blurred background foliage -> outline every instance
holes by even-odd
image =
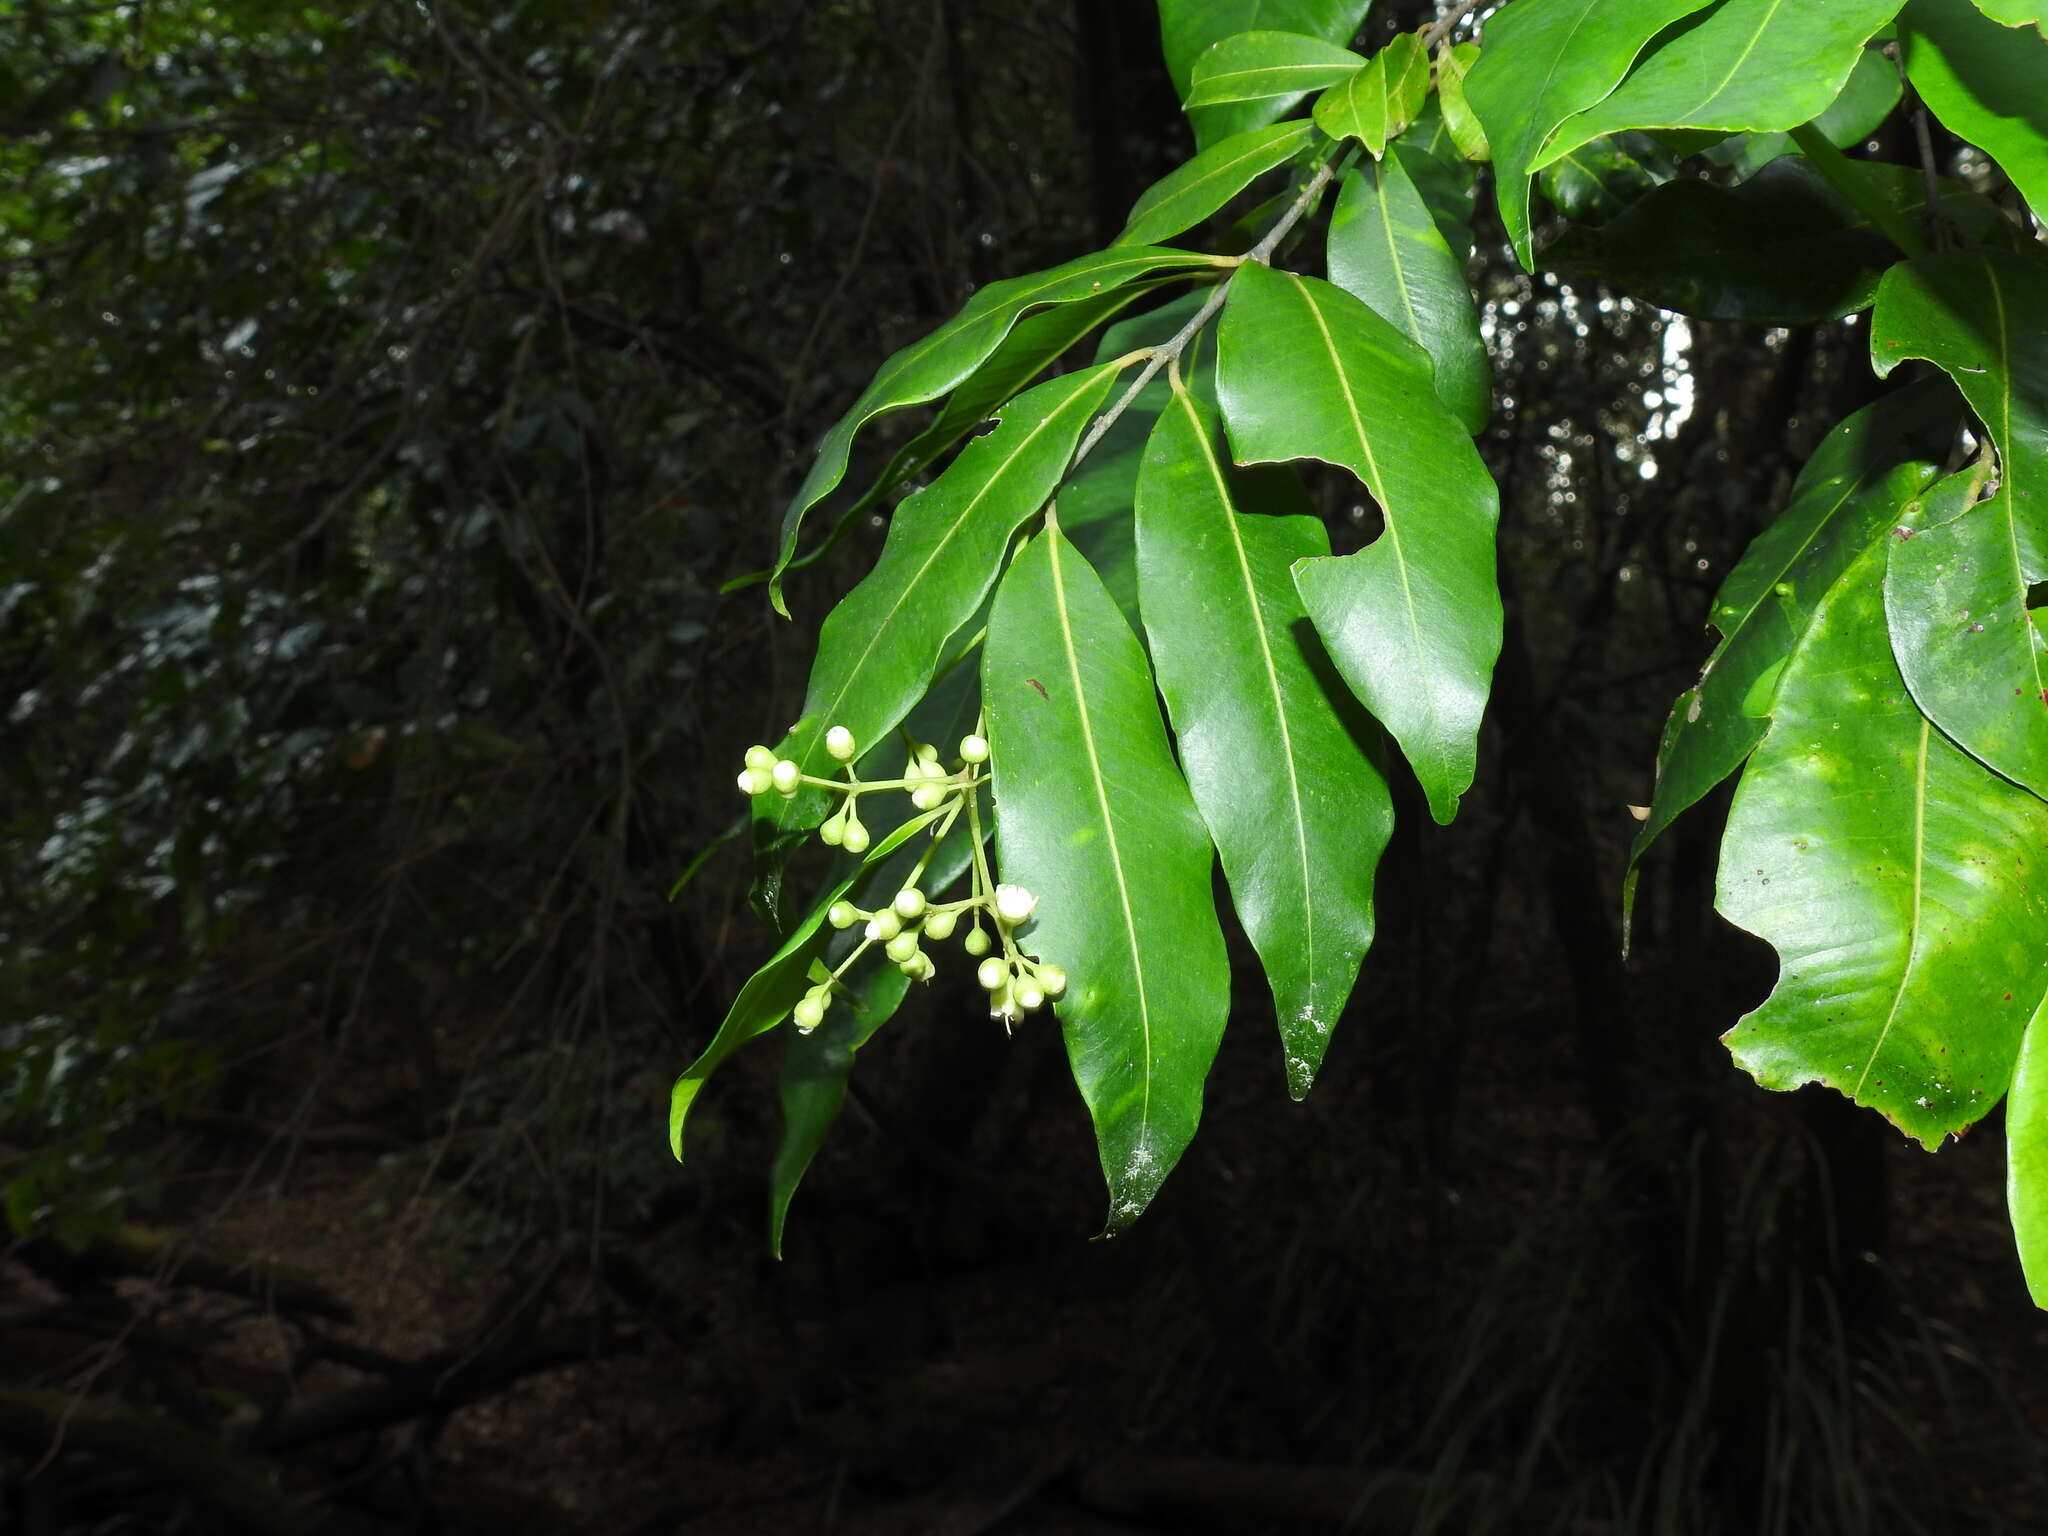
[[[795,626],[724,581],[762,566],[810,445],[878,363],[992,278],[1053,264],[1112,239],[1137,192],[1188,153],[1148,6],[937,0],[432,0],[393,6],[0,0],[0,827],[0,1184],[17,1259],[63,1290],[64,1261],[138,1216],[193,1231],[322,1160],[362,1155],[391,1190],[350,1207],[362,1228],[430,1190],[442,1240],[504,1274],[512,1318],[583,1306],[573,1273],[672,1355],[632,1389],[666,1405],[604,1488],[606,1450],[510,1457],[503,1477],[566,1507],[571,1464],[659,1531],[733,1497],[810,1524],[919,1497],[994,1444],[1033,1451],[1011,1485],[1038,1490],[1105,1450],[1076,1428],[1107,1413],[1123,1447],[1376,1469],[1332,1497],[1389,1499],[1384,1528],[1994,1530],[2038,1482],[2042,1370],[1996,1206],[1996,1134],[1973,1138],[1948,1199],[1876,1119],[1750,1089],[1714,1038],[1769,988],[1770,962],[1711,915],[1714,807],[1661,843],[1643,879],[1632,968],[1619,960],[1618,879],[1665,709],[1704,658],[1707,600],[1821,433],[1874,390],[1853,324],[1797,332],[1691,321],[1514,268],[1483,200],[1471,273],[1487,306],[1509,629],[1478,789],[1446,833],[1407,794],[1362,990],[1310,1101],[1286,1103],[1264,990],[1244,971],[1201,1140],[1137,1235],[1090,1248],[1099,1197],[1086,1127],[1051,1031],[1005,1039],[943,980],[863,1053],[849,1114],[792,1211],[787,1265],[765,1265],[760,1190],[775,1132],[774,1051],[743,1058],[701,1112],[687,1174],[662,1146],[667,1087],[771,942],[750,919],[740,844],[718,848],[673,902],[677,871],[737,825],[739,751],[778,736],[800,699],[810,630],[880,546],[872,520],[792,585]],[[1312,484],[1342,550],[1371,535],[1371,514],[1330,478]],[[693,1505],[662,1486],[678,1434],[713,1448]],[[1073,1496],[1187,1523],[1110,1473]],[[139,1399],[210,1428],[222,1412],[150,1379]],[[1429,18],[1415,3],[1375,8],[1368,45]]]

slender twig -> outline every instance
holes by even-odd
[[[1422,32],[1421,41],[1425,51],[1432,49],[1471,11],[1479,4],[1481,0],[1460,0],[1446,14]]]
[[[1229,276],[1220,281],[1197,313],[1169,340],[1153,350],[1143,369],[1108,410],[1092,424],[1067,467],[1070,475],[1128,408],[1147,384],[1171,362],[1176,361],[1223,304],[1236,271],[1249,263],[1268,264],[1274,250],[1321,196],[1323,191],[1349,160],[1352,151],[1346,151],[1323,163],[1304,185],[1297,197],[1262,239],[1242,257]]]
[[[1917,102],[1911,115],[1923,171],[1926,211],[1932,228],[1938,237],[1941,194],[1927,111],[1924,105]]]

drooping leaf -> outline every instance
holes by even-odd
[[[1163,52],[1170,76],[1182,101],[1189,95],[1196,60],[1214,44],[1246,31],[1267,30],[1304,34],[1330,44],[1349,44],[1361,24],[1371,0],[1159,0]],[[1188,114],[1199,149],[1230,136],[1277,120],[1289,103],[1276,99],[1193,109]]]
[[[2048,83],[2048,37],[1995,20],[1967,0],[1911,0],[1899,14],[1900,45],[1908,76],[1916,92],[1945,126],[1993,157],[2038,216],[2048,217]]]
[[[1772,995],[1724,1037],[1737,1062],[1769,1089],[1821,1082],[1880,1112],[1931,1150],[1984,1115],[2008,1088],[2025,1025],[2042,999],[2048,932],[2048,805],[1993,773],[1948,741],[1916,707],[1892,659],[1883,603],[1884,548],[1869,548],[1825,597],[1778,683],[1770,727],[1738,787],[1722,848],[1716,905],[1729,920],[1767,939],[1779,952],[1782,970]]]
[[[780,576],[792,560],[803,516],[838,485],[845,473],[852,441],[863,426],[881,414],[932,401],[964,381],[995,351],[1023,315],[1036,308],[1090,299],[1156,272],[1216,264],[1216,258],[1164,248],[1125,246],[1090,254],[1042,272],[989,284],[938,330],[889,357],[848,412],[828,431],[802,484],[784,516],[778,562],[770,581],[771,597],[779,611],[788,616],[780,594]]]
[[[1813,122],[1813,127],[1835,146],[1845,148],[1866,139],[1896,106],[1903,92],[1897,68],[1878,47],[1865,47],[1836,99]],[[1738,134],[1705,151],[1709,159],[1728,168],[1738,181],[1746,179],[1779,156],[1797,152],[1789,132]]]
[[[1483,50],[1464,81],[1464,96],[1486,130],[1496,172],[1496,194],[1503,223],[1523,267],[1534,270],[1528,180],[1544,142],[1560,123],[1608,95],[1624,77],[1637,55],[1666,25],[1702,7],[1708,0],[1515,0],[1487,22]]]
[[[1151,430],[1168,398],[1168,383],[1162,374],[1148,382],[1060,489],[1058,508],[1062,531],[1099,577],[1135,631],[1140,627],[1140,601],[1134,525],[1134,506],[1140,465]],[[1138,348],[1163,344],[1189,321],[1208,295],[1195,292],[1107,329],[1099,345],[1098,357],[1106,361]],[[1197,343],[1191,354],[1190,385],[1199,398],[1214,401],[1214,348]]]
[[[826,942],[825,917],[832,903],[842,898],[861,876],[858,868],[822,896],[766,963],[742,987],[712,1040],[673,1084],[669,1117],[670,1150],[678,1162],[682,1161],[684,1128],[688,1112],[709,1076],[739,1048],[785,1020],[809,986],[809,967]],[[918,814],[874,842],[862,862],[862,870],[882,862],[945,813],[938,811]]]
[[[1651,135],[1631,132],[1595,138],[1543,167],[1536,182],[1546,199],[1577,226],[1599,226],[1613,219],[1656,188],[1672,180],[1677,166],[1672,153]],[[1545,250],[1546,263],[1553,263],[1556,246],[1569,244],[1581,232],[1575,227]]]
[[[1248,463],[1314,458],[1348,468],[1370,490],[1385,516],[1385,532],[1369,547],[1351,555],[1304,561],[1294,573],[1307,610],[1344,679],[1401,745],[1439,821],[1448,823],[1474,772],[1477,733],[1501,639],[1501,611],[1494,569],[1495,488],[1462,424],[1435,397],[1429,355],[1361,302],[1333,284],[1252,265],[1233,278],[1219,339],[1218,389],[1235,459]]]
[[[2009,1095],[2006,1112],[2008,1208],[2023,1271],[2031,1296],[2037,1306],[2048,1310],[2048,999],[2044,999],[2027,1026]]]
[[[1229,1008],[1228,969],[1211,889],[1211,841],[1168,747],[1145,653],[1095,575],[1050,519],[1013,563],[998,591],[983,659],[983,684],[995,772],[1000,870],[1040,898],[1035,921],[1019,935],[1023,950],[1064,968],[1070,981],[1057,1006],[1075,1079],[1092,1117],[1110,1197],[1108,1231],[1120,1231],[1142,1212],[1191,1139],[1199,1120],[1204,1082]]]
[[[925,693],[947,640],[972,616],[995,581],[1004,551],[1018,526],[1045,504],[1065,471],[1079,436],[1101,404],[1119,368],[1113,362],[1050,380],[1016,397],[998,413],[996,428],[968,444],[938,479],[897,506],[878,562],[824,621],[800,721],[777,751],[812,775],[829,776],[836,767],[823,749],[826,731],[844,725],[862,745],[881,740]],[[823,817],[829,791],[808,789],[787,801],[775,796],[765,809],[780,827],[811,826]]]
[[[2046,798],[2048,790],[2048,647],[2026,605],[2028,587],[2043,574],[2024,567],[2011,499],[2002,494],[1978,502],[1978,478],[1966,473],[1951,478],[1951,495],[1934,497],[1907,537],[1892,541],[1885,583],[1886,610],[1895,657],[1919,707],[1957,743],[1987,765]],[[1936,499],[1948,503],[1937,514]]]
[[[1434,362],[1436,392],[1472,435],[1484,430],[1491,408],[1491,374],[1476,307],[1460,260],[1450,249],[1405,166],[1410,154],[1399,145],[1378,165],[1354,167],[1345,173],[1327,235],[1327,264],[1330,280],[1363,301],[1428,352]]]
[[[1650,190],[1600,227],[1573,226],[1543,248],[1543,262],[1561,273],[1601,278],[1652,304],[1702,318],[1793,324],[1829,322],[1871,304],[1881,278],[1900,255],[1888,236],[1838,193],[1804,156],[1776,159],[1740,186],[1728,187],[1686,176]],[[1855,167],[1893,205],[1917,214],[1923,196],[1919,174],[1907,167]]]
[[[1437,96],[1443,123],[1460,155],[1469,161],[1484,162],[1491,158],[1484,128],[1464,95],[1464,78],[1481,54],[1477,44],[1465,42],[1440,52],[1437,59]]]
[[[1253,129],[1215,144],[1158,181],[1138,199],[1116,244],[1155,243],[1175,236],[1208,218],[1261,174],[1281,164],[1305,148],[1316,137],[1313,123],[1294,121]]]
[[[1784,510],[1751,544],[1716,596],[1711,621],[1723,636],[1702,671],[1700,681],[1675,702],[1660,747],[1653,805],[1635,840],[1631,866],[1672,821],[1742,764],[1765,734],[1765,722],[1744,707],[1760,680],[1782,663],[1805,634],[1820,600],[1856,558],[1906,520],[1914,500],[1929,485],[1954,436],[1959,414],[1953,390],[1931,379],[1883,397],[1833,428],[1803,467]]]
[[[2018,547],[2018,561],[2030,581],[2048,576],[2048,272],[2037,261],[2015,253],[1979,247],[1941,252],[1886,273],[1871,322],[1872,365],[1881,377],[1907,358],[1926,358],[1950,375],[1991,436],[2000,454],[1999,500],[2006,506]]]
[[[1430,71],[1428,56],[1415,34],[1400,33],[1361,68],[1327,89],[1314,105],[1314,123],[1333,139],[1360,139],[1375,158],[1382,155],[1388,143],[1412,123],[1429,93]]]
[[[1902,0],[1833,0],[1826,5],[1776,0],[1724,0],[1688,26],[1676,29],[1639,61],[1613,93],[1561,124],[1532,163],[1538,168],[1595,137],[1630,129],[1705,129],[1723,132],[1779,130],[1802,125],[1824,112],[1840,93],[1870,36],[1897,12]]]
[[[1148,637],[1189,784],[1221,857],[1238,915],[1260,956],[1275,997],[1290,1093],[1306,1095],[1373,935],[1373,875],[1393,826],[1387,783],[1363,745],[1368,723],[1345,718],[1343,690],[1320,656],[1290,574],[1293,561],[1328,555],[1328,534],[1317,518],[1242,516],[1234,509],[1228,469],[1216,448],[1216,412],[1178,386],[1152,433],[1138,487],[1137,539]]]
[[[1277,102],[1281,112],[1308,94],[1343,80],[1366,62],[1362,57],[1345,48],[1302,33],[1263,30],[1243,32],[1215,43],[1195,59],[1185,105],[1189,108]]]

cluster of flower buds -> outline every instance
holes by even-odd
[[[978,733],[963,737],[958,746],[959,768],[948,772],[933,745],[913,744],[900,780],[861,782],[851,770],[859,745],[847,727],[834,725],[823,738],[826,751],[844,770],[843,780],[804,774],[799,763],[758,745],[748,749],[738,787],[751,797],[773,791],[792,799],[807,785],[844,794],[842,805],[819,827],[820,840],[853,854],[865,854],[872,838],[855,811],[860,793],[881,789],[906,790],[919,813],[946,810],[934,839],[966,808],[976,849],[971,893],[965,900],[933,903],[918,884],[926,864],[922,860],[888,905],[869,912],[841,899],[829,907],[826,920],[839,931],[863,924],[862,941],[834,972],[815,965],[810,986],[792,1012],[796,1028],[807,1033],[821,1025],[843,972],[867,949],[879,944],[887,958],[912,980],[929,981],[936,971],[923,943],[953,938],[965,917],[970,920],[961,944],[979,963],[977,977],[990,996],[992,1014],[1012,1026],[1025,1014],[1060,996],[1068,983],[1060,967],[1030,959],[1018,949],[1014,933],[1033,916],[1038,900],[1028,890],[1013,884],[993,885],[980,851],[981,831],[975,796],[990,757],[990,744]]]

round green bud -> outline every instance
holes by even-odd
[[[786,797],[794,797],[800,786],[801,770],[796,761],[784,758],[775,762],[770,772],[773,787]]]
[[[943,803],[945,796],[944,790],[932,784],[925,784],[911,791],[910,797],[915,808],[920,811],[928,811],[936,809]]]
[[[938,750],[933,744],[923,743],[917,746],[915,750],[915,757],[924,762],[936,766],[938,763]]]
[[[977,981],[984,989],[992,992],[1005,984],[1008,976],[1008,967],[1006,961],[996,956],[991,956],[981,961],[977,969]]]
[[[868,939],[885,943],[896,938],[903,930],[902,921],[892,909],[882,909],[871,918],[866,927],[865,934]]]
[[[852,761],[856,753],[856,741],[850,730],[842,725],[835,725],[826,733],[825,744],[828,754],[838,762],[845,763]]]
[[[986,931],[977,925],[968,932],[962,944],[970,956],[979,956],[987,954],[991,946],[991,939]]]
[[[750,768],[739,775],[737,780],[738,786],[742,793],[753,796],[767,792],[773,786],[768,774],[762,771]]]
[[[887,941],[884,947],[887,957],[894,962],[902,963],[918,952],[919,936],[915,931],[907,930],[898,933]]]
[[[907,960],[900,963],[898,967],[901,972],[913,980],[928,981],[934,973],[934,967],[928,956],[920,951]]]
[[[776,760],[775,755],[770,749],[762,745],[755,745],[748,748],[745,754],[745,763],[748,768],[758,770],[764,773],[771,771]]]
[[[859,916],[857,910],[849,903],[842,900],[834,902],[828,910],[827,918],[832,927],[843,930],[852,926]]]
[[[1022,1009],[1028,1012],[1038,1009],[1045,1001],[1045,994],[1039,986],[1026,981],[1015,989],[1015,1000]]]
[[[1067,985],[1067,977],[1062,968],[1055,964],[1046,963],[1039,966],[1036,973],[1038,983],[1048,997],[1058,997],[1064,993]]]
[[[926,911],[927,901],[923,892],[914,888],[905,888],[898,892],[892,902],[893,909],[907,922],[917,919]]]
[[[825,999],[814,993],[807,993],[795,1006],[793,1013],[794,1023],[800,1032],[809,1033],[815,1030],[822,1022],[826,1009]]]
[[[846,828],[842,812],[836,814],[825,821],[818,830],[819,839],[829,846],[841,846]]]
[[[843,832],[842,845],[846,852],[858,855],[864,853],[870,844],[870,835],[862,824],[857,821],[849,821]]]
[[[937,910],[932,912],[925,918],[923,929],[925,935],[935,941],[943,941],[951,937],[957,927],[957,913],[951,910]]]
[[[986,762],[990,755],[990,747],[986,739],[978,735],[971,734],[962,738],[959,747],[959,754],[963,761],[969,764],[978,765]]]

